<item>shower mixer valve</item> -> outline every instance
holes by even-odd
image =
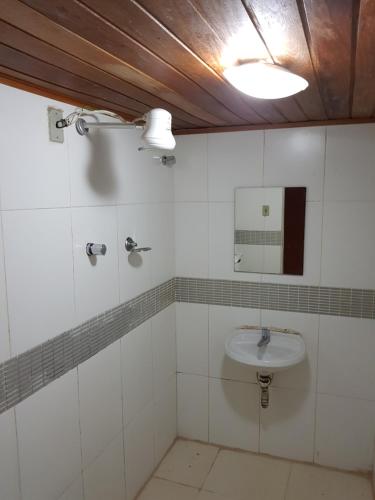
[[[106,254],[107,248],[105,244],[91,243],[87,243],[86,248],[86,252],[88,256],[93,256],[102,255],[104,256]]]
[[[129,237],[127,237],[125,243],[125,249],[130,253],[136,253],[150,251],[151,249],[151,247],[143,247],[137,248],[138,246],[137,242],[134,241],[133,238]]]

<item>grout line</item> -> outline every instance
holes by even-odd
[[[76,368],[77,387],[78,405],[78,420],[80,439],[80,443],[81,465],[81,481],[82,485],[83,499],[87,498],[86,497],[85,492],[84,469],[83,450],[82,430],[81,419],[81,408],[80,393],[79,374],[78,365]]]
[[[16,409],[15,407],[11,410],[13,413],[13,420],[15,428],[16,443],[17,465],[17,474],[19,490],[20,494],[20,498],[26,500],[23,494],[22,489],[21,473],[20,454],[20,445],[18,431],[17,416]]]
[[[284,494],[284,500],[287,500],[289,487],[292,473],[292,468],[293,470],[294,463],[290,461],[290,466],[287,481]]]

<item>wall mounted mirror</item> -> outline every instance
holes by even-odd
[[[248,272],[297,275],[303,275],[305,221],[306,187],[280,187],[252,188],[244,187],[235,189],[234,270],[238,272]]]

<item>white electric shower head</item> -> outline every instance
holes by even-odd
[[[141,138],[146,144],[148,148],[153,149],[174,150],[176,143],[171,130],[171,121],[172,123],[171,114],[167,111],[160,108],[155,108],[144,115],[145,122],[144,129]]]
[[[105,110],[85,111],[83,109],[77,110],[66,117],[56,122],[56,128],[68,127],[70,125],[75,124],[77,132],[81,135],[87,135],[90,129],[99,128],[120,128],[131,129],[135,128],[144,129],[141,138],[147,147],[140,147],[139,150],[148,149],[174,150],[176,143],[171,130],[172,120],[172,115],[167,111],[160,108],[154,108],[139,118],[137,118],[130,122],[125,120],[120,116],[114,113]],[[112,117],[121,120],[118,122],[88,122],[82,117],[86,115],[103,115]]]

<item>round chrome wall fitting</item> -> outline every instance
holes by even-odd
[[[86,247],[86,251],[87,255],[91,257],[92,256],[102,255],[104,256],[106,254],[107,248],[105,244],[87,243]]]
[[[89,130],[86,126],[86,122],[84,119],[80,118],[78,120],[77,118],[76,124],[75,124],[77,132],[82,136],[88,134]]]

